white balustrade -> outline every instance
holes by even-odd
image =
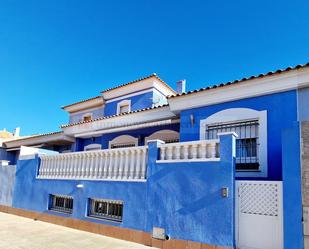
[[[41,162],[38,174],[38,178],[53,179],[77,179],[100,180],[142,180],[146,178],[146,170],[147,148],[146,146],[136,147],[103,150],[79,152],[53,155],[40,155]]]
[[[219,161],[219,140],[216,139],[212,140],[204,140],[185,142],[165,144],[159,144],[160,154],[160,159],[157,161],[160,162],[195,161]]]

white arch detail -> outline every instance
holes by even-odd
[[[165,129],[163,130],[162,130],[155,132],[149,136],[147,137],[145,137],[145,143],[146,145],[148,141],[153,140],[159,139],[160,140],[164,141],[179,140],[179,132],[173,130]]]
[[[133,145],[138,146],[138,138],[132,137],[134,136],[126,135],[121,135],[117,137],[110,141],[109,142],[109,148],[113,147],[112,146],[112,145],[129,144],[127,145],[131,144],[135,144]]]

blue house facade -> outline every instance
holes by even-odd
[[[188,92],[184,91],[185,81],[178,82],[178,93],[155,74],[101,92],[99,96],[62,107],[68,114],[68,124],[62,125],[60,132],[38,135],[4,142],[1,149],[5,152],[18,151],[18,157],[11,159],[16,174],[12,188],[12,203],[3,203],[2,209],[32,217],[41,214],[43,220],[137,242],[162,248],[255,248],[259,249],[304,248],[302,216],[301,175],[301,164],[300,159],[302,138],[299,131],[303,121],[309,120],[308,109],[309,69],[308,64]],[[299,195],[292,194],[296,189]],[[290,224],[294,224],[292,231]]]

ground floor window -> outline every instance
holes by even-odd
[[[89,210],[88,214],[90,217],[94,217],[96,218],[110,220],[118,222],[121,222],[123,217],[123,201],[116,200],[96,199],[91,199],[93,198],[89,199]]]
[[[73,197],[69,196],[61,195],[52,195],[54,194],[50,195],[50,204],[49,209],[52,210],[60,212],[67,213],[71,214],[73,211]]]
[[[259,142],[259,120],[243,120],[245,121],[210,124],[206,126],[206,139],[214,139],[218,138],[217,134],[224,132],[234,132],[239,136],[236,140],[236,170],[259,170],[259,160],[258,156]]]

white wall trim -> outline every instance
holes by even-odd
[[[70,105],[66,107],[64,107],[62,108],[70,113],[77,113],[75,112],[86,110],[92,108],[99,108],[104,106],[104,101],[102,96],[101,98],[97,98],[74,104]]]
[[[130,99],[126,99],[124,100],[120,101],[122,102],[117,103],[117,114],[120,114],[120,108],[125,105],[128,105],[129,107],[128,112],[132,111],[131,110],[131,101]]]
[[[138,138],[128,135],[121,135],[117,137],[110,141],[109,142],[109,149],[111,149],[112,145],[123,144],[135,144],[135,146],[138,146]]]
[[[102,145],[101,144],[93,143],[95,144],[90,144],[86,146],[84,146],[84,151],[95,150],[101,150],[102,149]]]
[[[172,130],[168,129],[164,129],[164,130],[157,131],[151,134],[150,136],[146,137],[145,138],[145,144],[146,144],[151,140],[163,140],[161,141],[174,140],[179,139],[180,135],[179,136],[179,132]]]
[[[83,110],[70,113],[69,112],[70,117],[80,114],[82,114],[86,112],[92,112],[98,110],[103,109],[104,106],[100,106],[102,107],[97,107],[86,109]]]
[[[252,109],[246,108],[229,108],[231,109],[226,109],[218,112],[212,115],[207,118],[200,121],[200,139],[202,140],[206,139],[206,127],[210,124],[232,122],[236,122],[244,120],[257,119],[259,120],[259,154],[260,172],[247,172],[249,171],[243,172],[236,172],[236,176],[243,177],[267,177],[268,173],[268,154],[267,147],[268,149],[267,136],[267,111],[265,110],[261,111],[257,111]]]
[[[219,87],[208,90],[173,98],[168,99],[171,111],[178,112],[182,110],[190,109],[222,103],[247,98],[267,95],[292,90],[309,85],[309,68],[305,68],[301,70],[295,70],[261,78],[254,79],[229,85],[230,86]]]
[[[142,80],[126,85],[121,86],[117,88],[102,92],[103,96],[106,101],[110,100],[130,94],[134,93],[138,91],[141,91],[152,88],[156,88],[157,89],[167,96],[168,95],[172,95],[176,93],[169,88],[163,83],[155,77],[149,77],[149,78]]]

